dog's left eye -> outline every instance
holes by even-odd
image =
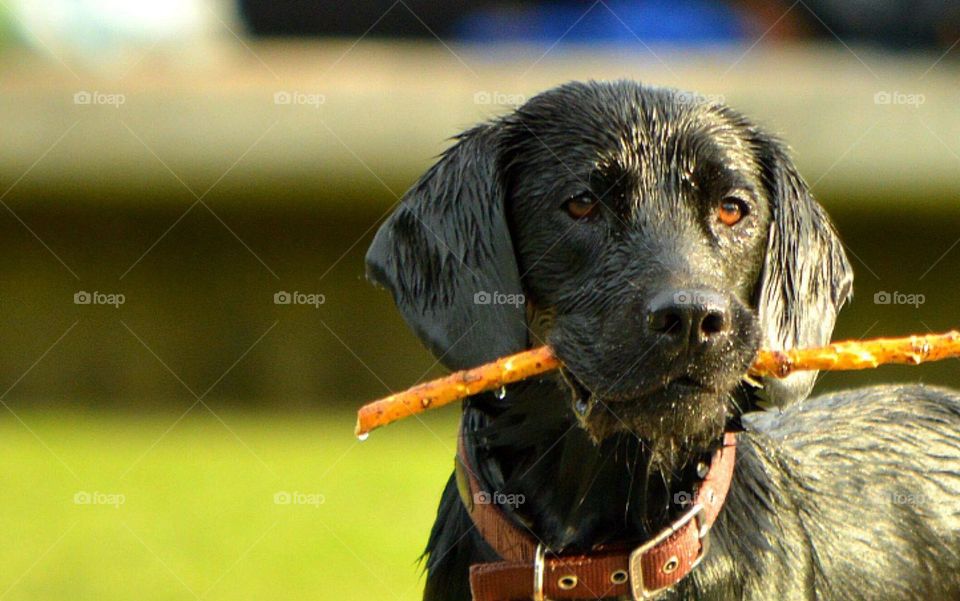
[[[589,218],[598,214],[600,202],[591,196],[583,194],[570,199],[564,203],[563,208],[571,218],[578,220]]]
[[[740,222],[749,212],[749,207],[745,201],[736,197],[727,197],[722,200],[717,209],[717,217],[720,222],[727,226],[733,226]]]

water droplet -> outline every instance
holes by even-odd
[[[505,398],[507,394],[507,390],[506,386],[503,386],[498,389],[496,393],[496,397],[501,400]]]
[[[362,433],[358,435],[358,440],[362,442],[362,441],[366,441],[369,437],[369,433],[367,431],[366,433]]]
[[[589,406],[587,401],[583,399],[578,399],[575,405],[575,409],[580,416],[585,416],[588,410]]]

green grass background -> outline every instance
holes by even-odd
[[[418,600],[424,582],[417,561],[432,522],[440,492],[451,467],[455,446],[456,410],[446,410],[382,430],[360,443],[352,436],[353,414],[344,412],[325,417],[209,411],[199,404],[178,421],[178,413],[132,416],[31,411],[4,412],[0,427],[4,454],[0,467],[0,533],[0,600],[11,601],[43,599],[100,600],[377,599]],[[284,505],[273,502],[278,491],[323,495],[322,505]],[[74,503],[75,493],[124,494],[124,502],[118,506]]]

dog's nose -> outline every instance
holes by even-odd
[[[649,331],[663,336],[663,342],[678,346],[698,347],[713,343],[730,332],[732,319],[729,301],[726,297],[714,291],[702,289],[668,291],[657,295],[647,304],[646,321]]]

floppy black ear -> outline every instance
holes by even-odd
[[[764,179],[772,201],[772,215],[766,256],[757,292],[757,301],[763,337],[763,347],[778,350],[817,346],[829,343],[838,312],[851,295],[853,274],[839,238],[830,220],[820,205],[814,200],[808,187],[794,166],[786,150],[779,141],[763,136],[758,146]],[[796,372],[785,379],[765,378],[762,395],[767,402],[781,406],[806,398],[814,385],[817,372]]]
[[[399,207],[380,228],[366,256],[368,278],[390,290],[406,322],[437,357],[451,370],[471,367],[526,348],[527,336],[524,302],[516,260],[505,213],[505,193],[498,160],[497,135],[499,124],[478,126],[460,135],[456,141],[404,196]]]

